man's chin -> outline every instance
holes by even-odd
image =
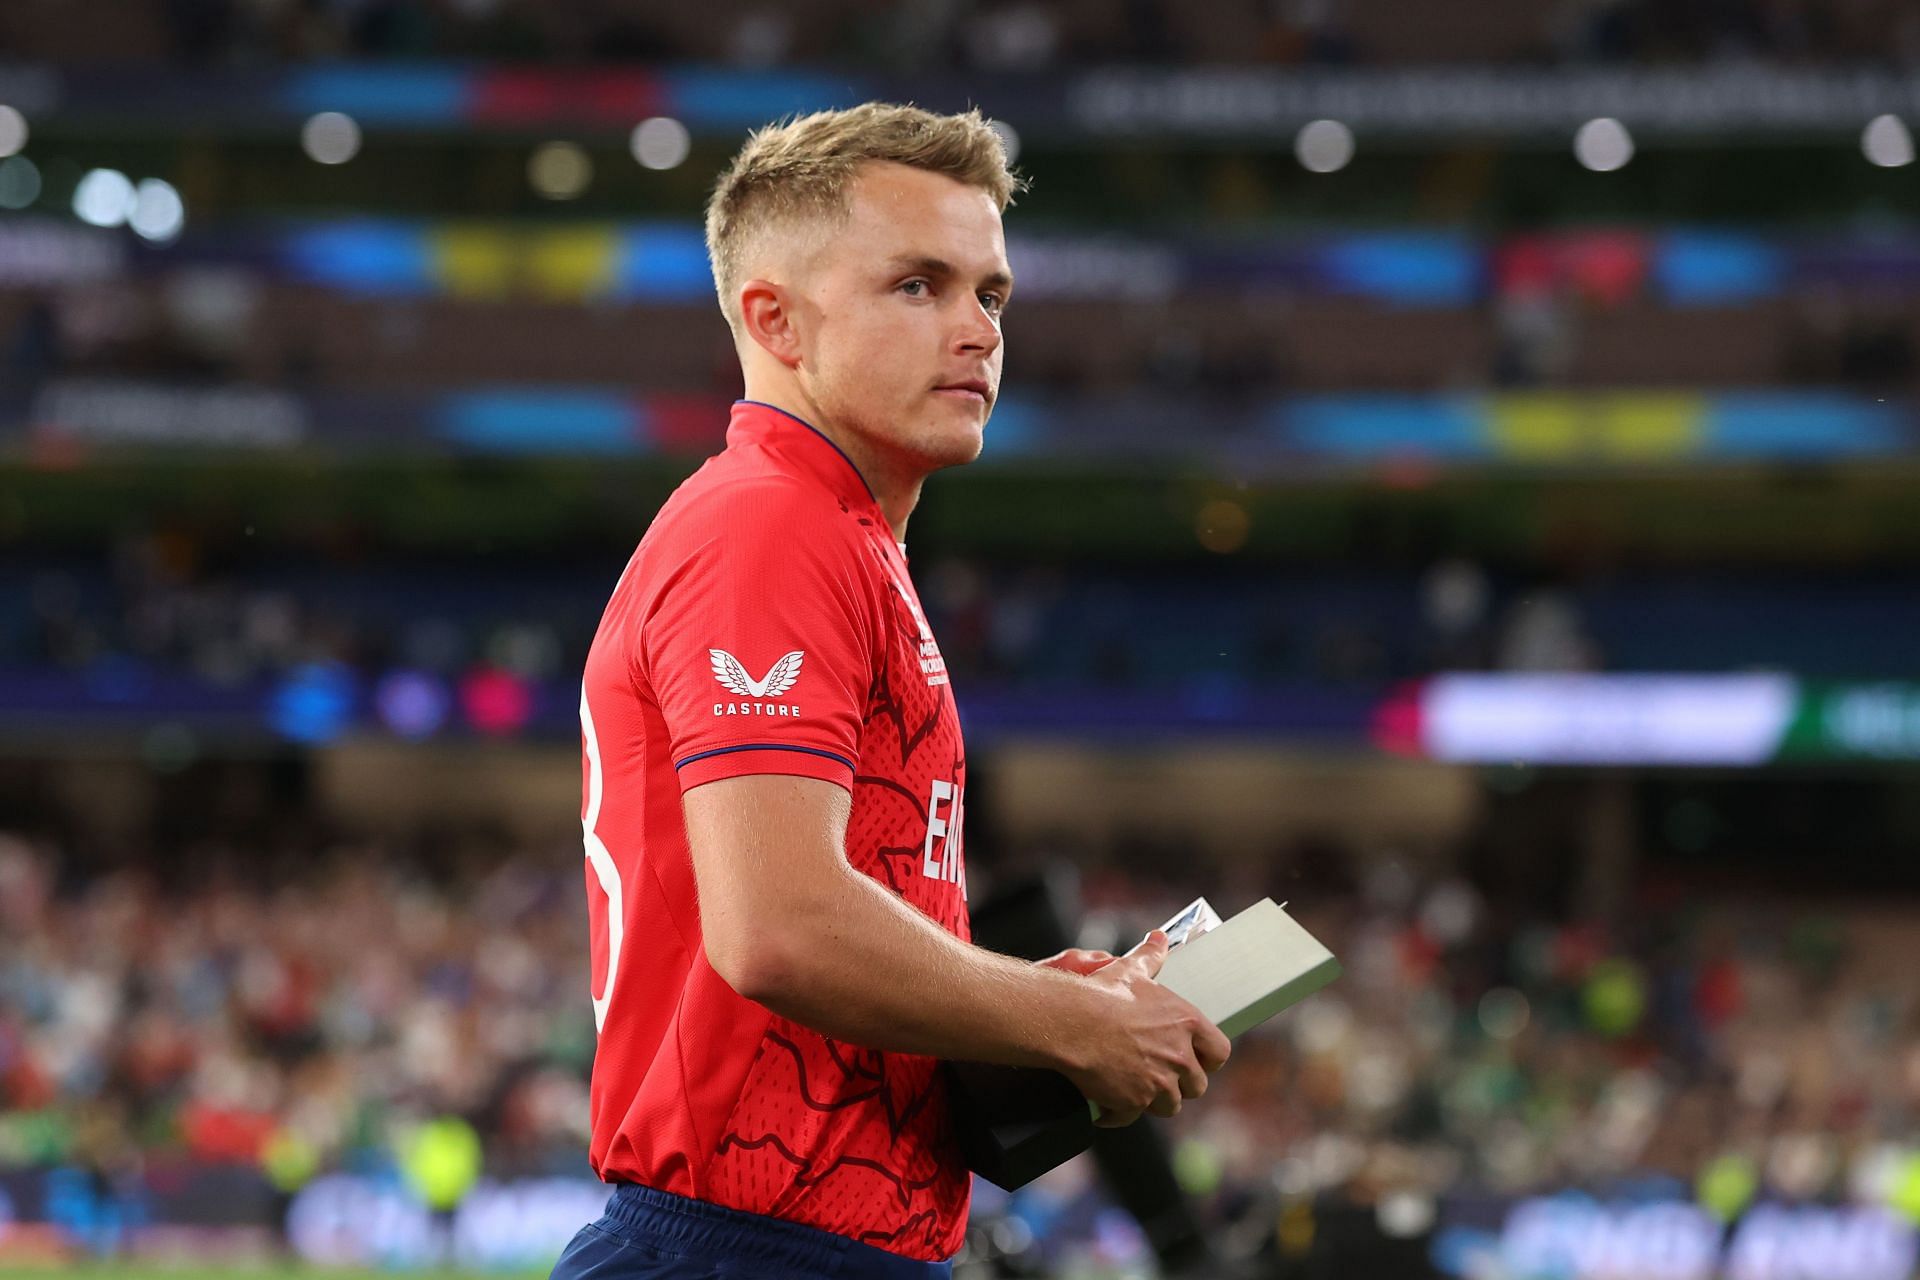
[[[919,469],[924,475],[969,464],[975,461],[981,454],[981,449],[977,443],[971,450],[954,448],[939,450],[923,450],[918,455]]]
[[[946,467],[968,464],[978,459],[984,449],[984,424],[964,436],[957,436],[950,442],[952,447],[947,453],[940,465]]]
[[[984,421],[966,426],[944,423],[931,429],[918,441],[916,451],[928,472],[972,463],[981,455],[984,445]]]

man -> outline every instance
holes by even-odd
[[[971,1177],[956,1149],[936,1062],[944,1058],[1051,1067],[1066,1073],[1115,1125],[1176,1110],[1228,1056],[1227,1039],[1189,1004],[1153,982],[1167,947],[1157,933],[1125,958],[1071,951],[1036,965],[971,947],[964,886],[965,759],[950,685],[906,567],[904,532],[927,474],[977,457],[1002,370],[1001,318],[1012,288],[1000,218],[1016,186],[998,137],[981,118],[871,103],[758,131],[719,180],[708,207],[707,236],[719,297],[742,360],[746,397],[734,407],[726,445],[665,504],[618,583],[587,661],[581,705],[594,1010],[601,1030],[592,1083],[592,1167],[616,1188],[606,1217],[580,1232],[558,1264],[556,1277],[944,1276],[964,1234]]]

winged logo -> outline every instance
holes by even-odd
[[[776,661],[764,677],[757,681],[751,678],[746,668],[731,653],[715,647],[709,650],[713,673],[717,681],[732,693],[746,697],[781,697],[796,683],[805,651],[791,651]]]

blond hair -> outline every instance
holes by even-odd
[[[1004,139],[977,110],[942,116],[911,106],[871,102],[853,108],[818,112],[772,124],[752,133],[716,184],[706,208],[706,243],[721,307],[729,325],[738,330],[735,296],[748,243],[765,229],[807,218],[838,219],[847,215],[847,191],[862,166],[870,162],[896,163],[940,174],[987,192],[1002,213],[1026,182],[1010,169]]]

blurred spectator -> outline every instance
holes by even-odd
[[[7,341],[5,349],[5,382],[23,391],[32,392],[47,378],[61,372],[63,364],[63,345],[58,316],[53,300],[43,293],[32,298]]]
[[[1601,666],[1598,651],[1586,630],[1574,600],[1564,592],[1542,591],[1527,595],[1515,602],[1504,620],[1496,660],[1498,669],[1528,672],[1571,672],[1595,670]]]

